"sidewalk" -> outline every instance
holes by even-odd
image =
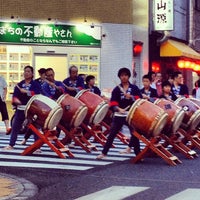
[[[28,199],[29,197],[33,197],[38,191],[37,187],[35,185],[23,178],[20,178],[15,176],[2,173],[0,173],[0,200],[5,200],[10,199],[8,200],[15,199]]]
[[[13,175],[2,173],[0,173],[0,200],[7,200],[7,199],[11,200],[18,199],[22,199],[24,200],[35,195],[38,191],[37,186],[36,186],[27,180],[23,178],[18,177]],[[0,134],[5,134],[5,126],[3,122],[1,120],[0,122]]]

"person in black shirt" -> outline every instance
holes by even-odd
[[[144,86],[140,91],[142,95],[143,99],[147,99],[149,101],[154,102],[158,96],[156,89],[155,89],[150,86],[151,84],[151,79],[149,75],[144,75],[142,79],[143,83],[143,87]]]
[[[132,133],[133,133],[133,128],[128,125],[126,121],[126,116],[128,108],[129,109],[136,99],[141,98],[142,98],[142,96],[139,89],[136,85],[130,84],[129,79],[131,75],[130,70],[127,68],[121,68],[118,72],[118,76],[121,82],[121,83],[114,88],[112,92],[110,103],[110,109],[114,112],[114,116],[111,124],[109,136],[108,137],[105,145],[103,149],[101,154],[97,156],[97,159],[103,159],[107,154],[117,134],[120,130],[124,124],[126,124],[130,130],[131,136],[129,146],[130,144],[130,148],[134,146],[134,150],[136,155],[140,153],[140,146],[139,139],[135,137]]]
[[[95,77],[93,75],[89,75],[87,76],[85,82],[86,80],[85,89],[89,89],[89,91],[94,93],[100,96],[101,96],[101,92],[99,88],[96,86],[95,85]]]
[[[189,91],[187,85],[183,84],[183,76],[181,72],[180,71],[176,71],[175,73],[174,71],[173,77],[172,92],[174,94],[178,97],[176,98],[183,97],[187,97],[185,98],[189,97]]]
[[[174,93],[172,93],[171,89],[171,85],[169,81],[164,81],[162,84],[162,95],[158,97],[160,98],[163,98],[167,100],[174,101],[178,98],[177,97]]]

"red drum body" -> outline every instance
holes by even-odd
[[[142,99],[139,99],[135,101],[135,102],[131,107],[128,114],[127,118],[126,118],[129,125],[133,127],[138,132],[141,134],[145,135],[148,138],[152,136],[156,136],[160,134],[162,130],[165,126],[167,122],[168,115],[164,110],[152,103],[146,100]]]
[[[31,120],[33,125],[34,125],[38,128],[48,129],[51,130],[57,126],[62,116],[63,112],[62,108],[53,100],[45,96],[38,94],[40,95],[34,95],[28,102],[25,109],[25,117],[30,120]]]
[[[183,121],[183,124],[187,125],[187,126],[190,130],[194,130],[198,125],[200,122],[200,111],[199,107],[200,108],[197,104],[190,100],[186,98],[178,98],[175,102],[176,105],[180,106],[184,110],[185,114]]]
[[[176,133],[176,132],[180,126],[183,120],[185,113],[182,108],[177,105],[174,103],[168,100],[164,99],[158,99],[153,103],[163,109],[168,115],[168,119],[166,125],[163,130],[166,133],[172,134]]]
[[[63,115],[60,122],[68,127],[76,127],[80,126],[80,125],[83,121],[87,114],[88,110],[88,109],[85,104],[76,98],[72,96],[68,95],[70,94],[64,94],[66,95],[62,95],[58,98],[57,103],[62,107],[63,111]]]
[[[98,124],[103,120],[106,115],[108,111],[109,105],[99,96],[87,90],[82,90],[74,97],[76,98],[83,102],[88,108],[88,112],[84,121],[87,124]]]

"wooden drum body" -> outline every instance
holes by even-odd
[[[135,128],[135,130],[141,134],[142,134],[148,138],[152,136],[158,136],[161,132],[162,130],[165,126],[167,122],[168,115],[164,110],[152,103],[146,100],[142,99],[139,99],[135,101],[135,102],[131,107],[128,114],[127,119],[128,124],[134,128]]]
[[[62,116],[63,112],[62,108],[53,100],[43,95],[39,94],[40,95],[34,95],[28,102],[25,109],[25,117],[30,120],[31,120],[32,124],[36,126],[38,128],[48,129],[51,130],[57,126]]]
[[[176,132],[180,126],[183,120],[185,114],[184,110],[173,102],[170,101],[165,99],[158,99],[153,103],[163,109],[168,115],[168,119],[166,125],[163,130],[166,133],[172,134],[176,133]]]
[[[63,115],[61,119],[61,124],[63,124],[67,126],[68,127],[76,127],[80,126],[80,125],[83,121],[87,114],[88,110],[88,109],[85,104],[76,98],[67,94],[63,94],[58,98],[57,103],[62,107],[63,111]]]
[[[104,101],[101,97],[96,94],[93,93],[87,90],[82,90],[74,97],[76,98],[83,102],[88,108],[88,112],[84,121],[87,124],[98,124],[103,120],[106,115],[108,111],[109,107],[108,103]]]
[[[200,111],[199,107],[200,108],[197,104],[190,100],[186,98],[182,97],[183,98],[178,98],[175,102],[175,104],[179,106],[183,109],[185,113],[183,121],[183,124],[187,125],[187,128],[191,129],[189,130],[194,130],[198,125],[200,122]]]

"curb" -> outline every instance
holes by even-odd
[[[29,181],[23,178],[20,178],[16,176],[8,174],[2,173],[0,173],[0,200],[20,200],[24,200],[29,198],[32,197],[38,193],[38,189],[36,185],[35,185]],[[1,191],[1,189],[7,190],[7,192],[6,194],[2,194]],[[6,187],[1,188],[3,184],[1,183],[5,183],[6,180],[7,184]]]

